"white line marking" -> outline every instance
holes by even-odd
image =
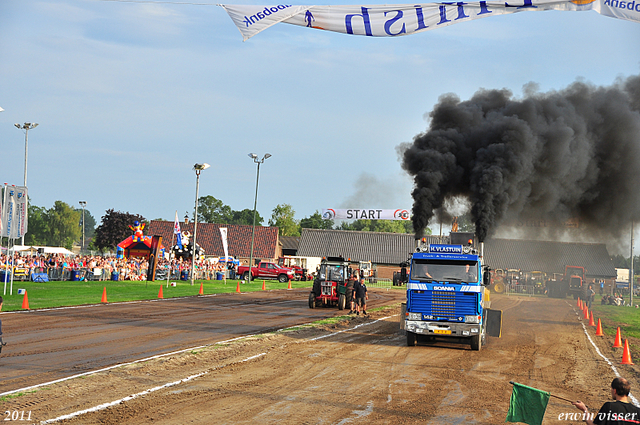
[[[182,353],[189,351],[200,349],[220,344],[223,344],[235,341],[239,339],[256,336],[252,334],[238,337],[227,340],[205,345],[193,347],[172,352],[157,355],[129,362],[116,364],[108,367],[83,373],[74,375],[56,380],[6,392],[0,393],[0,397],[3,396],[27,391],[41,387],[50,385],[62,382],[79,377],[86,376],[114,369],[122,366],[126,366],[155,359]]]
[[[616,377],[621,377],[617,369],[609,359],[601,353],[601,352],[590,336],[585,325],[583,321],[580,322],[582,326],[585,334],[597,353],[599,355],[607,362],[613,371]],[[629,397],[635,406],[640,406],[638,400],[629,392]],[[576,312],[577,316],[579,314]]]
[[[211,371],[219,368],[215,367],[210,370],[159,386],[107,403],[96,406],[44,421],[39,422],[42,425],[49,424],[76,417],[81,415],[106,409],[113,406],[162,389],[177,385],[197,378],[207,374]],[[352,328],[319,337],[305,340],[307,341],[314,341],[326,337],[335,335],[367,325],[370,325],[397,315],[385,317],[371,322],[362,323]],[[198,348],[208,347],[202,346],[194,348],[177,351],[173,353],[155,356],[145,359],[123,364],[121,365],[126,365],[181,352],[192,350]],[[367,408],[363,411],[353,411],[358,417],[365,416],[371,413],[372,405],[369,401]],[[264,352],[247,358],[237,363],[246,362],[268,354],[268,352]],[[119,366],[114,366],[107,368],[74,376],[78,377],[114,368]],[[217,343],[219,344],[236,340],[242,338],[253,336],[249,335]],[[50,384],[73,378],[69,377],[56,381],[52,381]],[[48,384],[41,384],[26,389],[33,388]]]

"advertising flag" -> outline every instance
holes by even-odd
[[[2,236],[12,239],[16,239],[20,238],[26,234],[28,222],[27,187],[5,186],[5,201],[2,210]]]
[[[322,219],[329,219],[348,220],[357,219],[384,220],[410,220],[410,214],[408,209],[330,209],[322,209]]]
[[[517,383],[513,383],[513,388],[506,420],[505,422],[520,422],[532,425],[541,425],[551,393],[543,391]]]
[[[176,211],[175,215],[174,228],[174,235],[176,235],[176,245],[180,248],[178,249],[182,249],[182,238],[180,226],[178,219],[177,210]]]
[[[293,5],[221,5],[237,26],[245,41],[262,31],[280,22],[311,28],[348,34],[381,37],[409,35],[476,19],[526,11],[543,11],[547,10],[574,11],[592,10],[606,16],[633,21],[640,22],[640,1],[612,0],[516,0],[507,2],[488,1],[424,3],[420,4],[380,5],[297,6]]]
[[[220,230],[222,241],[224,252],[225,259],[229,260],[228,249],[227,232],[227,228],[220,228]]]

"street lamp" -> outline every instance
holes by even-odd
[[[198,216],[198,208],[199,186],[199,179],[201,171],[211,166],[206,163],[200,164],[196,163],[193,168],[196,174],[196,191],[195,204],[194,225],[194,229],[192,242],[193,246],[192,251],[192,256],[191,279],[191,284],[193,287],[194,283],[195,262],[196,254],[196,239]]]
[[[248,155],[257,165],[257,171],[256,184],[254,204],[252,233],[251,244],[250,256],[248,280],[251,281],[253,261],[253,255],[255,232],[256,211],[257,203],[258,189],[259,173],[260,165],[268,158],[273,155],[266,153],[261,160],[258,160],[258,155],[254,153],[249,153]]]
[[[79,201],[80,206],[81,204],[82,210],[82,245],[81,252],[84,251],[85,241],[85,207],[87,203],[86,201]]]
[[[28,130],[33,129],[39,125],[38,123],[25,122],[23,125],[16,123],[14,124],[16,128],[20,129],[25,130],[25,149],[24,172],[24,187],[27,188],[27,169],[28,147]],[[24,235],[22,235],[21,244],[24,245]]]

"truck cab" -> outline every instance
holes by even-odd
[[[454,338],[459,342],[468,343],[473,350],[480,350],[485,341],[489,329],[489,336],[500,336],[501,326],[501,312],[497,310],[488,318],[490,304],[489,291],[484,287],[490,283],[490,276],[488,272],[483,274],[482,256],[472,245],[427,244],[425,240],[421,240],[412,256],[409,277],[407,284],[407,298],[402,325],[407,335],[407,345],[412,346],[417,345],[418,339],[432,341],[438,338]]]

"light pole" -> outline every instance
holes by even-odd
[[[247,154],[257,165],[257,171],[256,184],[254,204],[253,219],[252,233],[250,254],[249,271],[248,280],[251,281],[253,261],[253,252],[254,246],[255,230],[256,212],[258,191],[259,173],[260,165],[268,158],[273,155],[266,153],[261,160],[258,160],[258,155],[254,153]]]
[[[196,163],[193,168],[196,174],[196,192],[195,203],[194,226],[194,230],[192,242],[193,245],[192,252],[191,283],[192,287],[194,284],[195,261],[196,255],[196,236],[197,232],[198,212],[199,183],[199,179],[201,171],[211,166],[206,163],[200,164]]]
[[[16,123],[14,124],[16,128],[20,129],[25,130],[25,148],[24,171],[24,187],[27,188],[27,170],[28,148],[28,130],[33,129],[39,125],[38,123],[25,122],[23,125]],[[24,235],[22,235],[21,244],[24,245]]]
[[[83,250],[84,252],[85,240],[85,211],[86,201],[79,201],[80,206],[81,204],[82,210],[82,241],[81,254]]]

